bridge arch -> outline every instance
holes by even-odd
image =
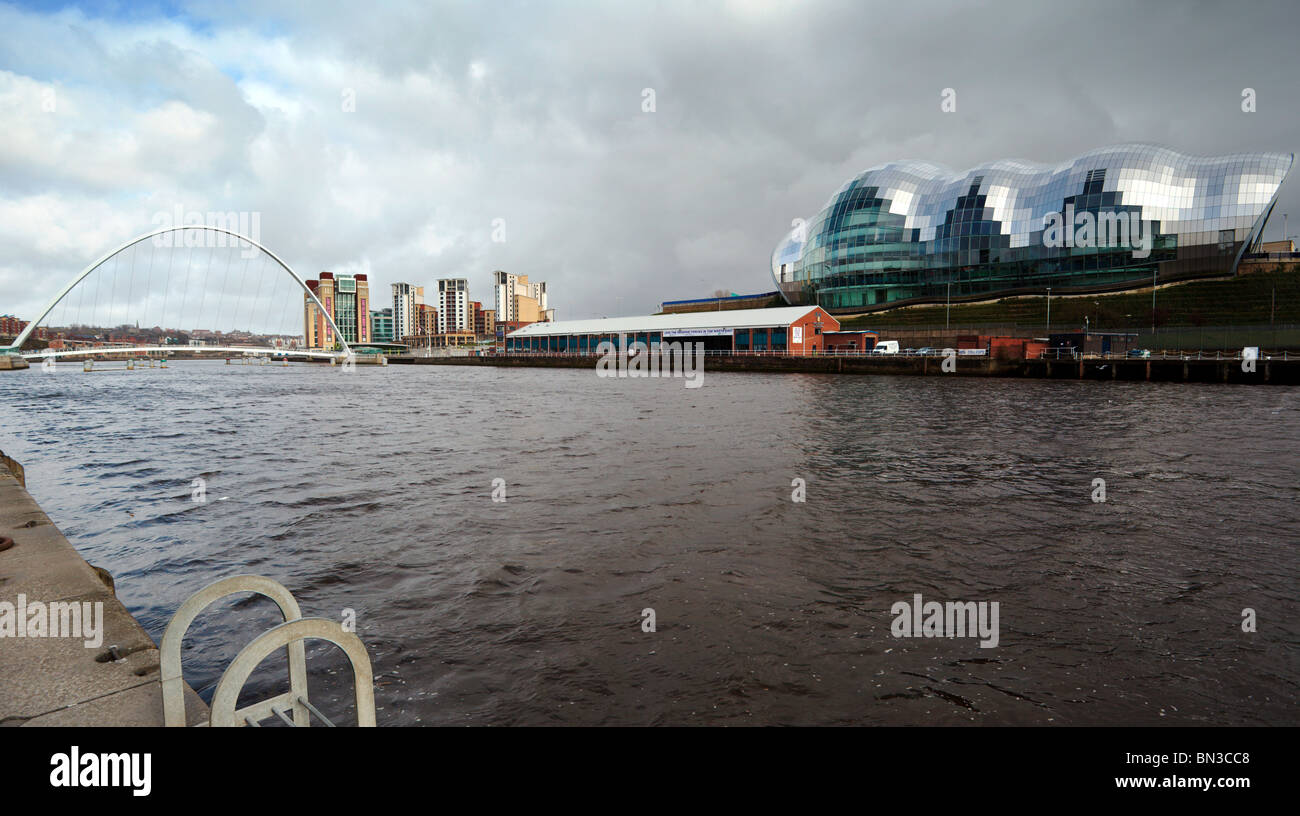
[[[332,316],[302,278],[271,250],[249,237],[222,227],[198,224],[165,227],[155,230],[128,241],[102,256],[75,277],[50,301],[39,315],[27,325],[7,349],[18,353],[29,336],[63,298],[69,294],[81,281],[110,259],[134,245],[162,234],[187,230],[202,230],[226,234],[257,248],[269,257],[288,274],[317,306],[328,322],[345,355],[352,355],[352,350],[335,323]]]

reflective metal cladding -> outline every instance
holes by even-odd
[[[867,169],[843,185],[812,220],[797,220],[771,257],[772,276],[788,303],[799,305],[817,303],[830,310],[861,311],[893,305],[1044,292],[1048,286],[1063,294],[1122,289],[1168,281],[1233,273],[1242,254],[1261,240],[1264,225],[1293,162],[1294,153],[1244,153],[1213,157],[1190,156],[1156,145],[1130,144],[1098,149],[1057,165],[1005,159],[960,172],[926,161],[897,161]]]

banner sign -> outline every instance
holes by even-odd
[[[733,331],[731,328],[711,328],[709,329],[682,329],[668,330],[661,332],[661,337],[666,338],[677,337],[700,336],[731,336]]]

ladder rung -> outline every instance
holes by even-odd
[[[281,707],[275,706],[272,709],[273,713],[289,726],[296,727],[296,725],[285,710]]]
[[[323,722],[328,727],[335,727],[335,725],[322,713],[304,697],[300,696],[297,701],[304,705],[312,714],[313,714]]]

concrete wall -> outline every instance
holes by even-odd
[[[848,356],[796,357],[774,356],[712,356],[705,359],[705,372],[762,372],[872,374],[928,376],[977,376],[1090,379],[1145,381],[1257,384],[1300,384],[1300,359],[1257,361],[1255,373],[1242,373],[1240,360],[1089,360],[1083,361],[1003,360],[987,357],[957,357],[953,374],[942,371],[943,357]],[[595,371],[597,356],[561,356],[498,355],[494,356],[453,358],[390,358],[390,365],[419,364],[559,368],[583,368]]]
[[[163,718],[158,649],[147,633],[116,598],[111,575],[86,563],[31,497],[20,480],[7,468],[0,468],[0,600],[17,605],[21,594],[27,602],[83,602],[103,604],[103,638],[101,646],[89,649],[82,638],[0,637],[0,726],[162,726]],[[207,719],[207,707],[188,685],[185,690],[188,721],[193,725]]]

